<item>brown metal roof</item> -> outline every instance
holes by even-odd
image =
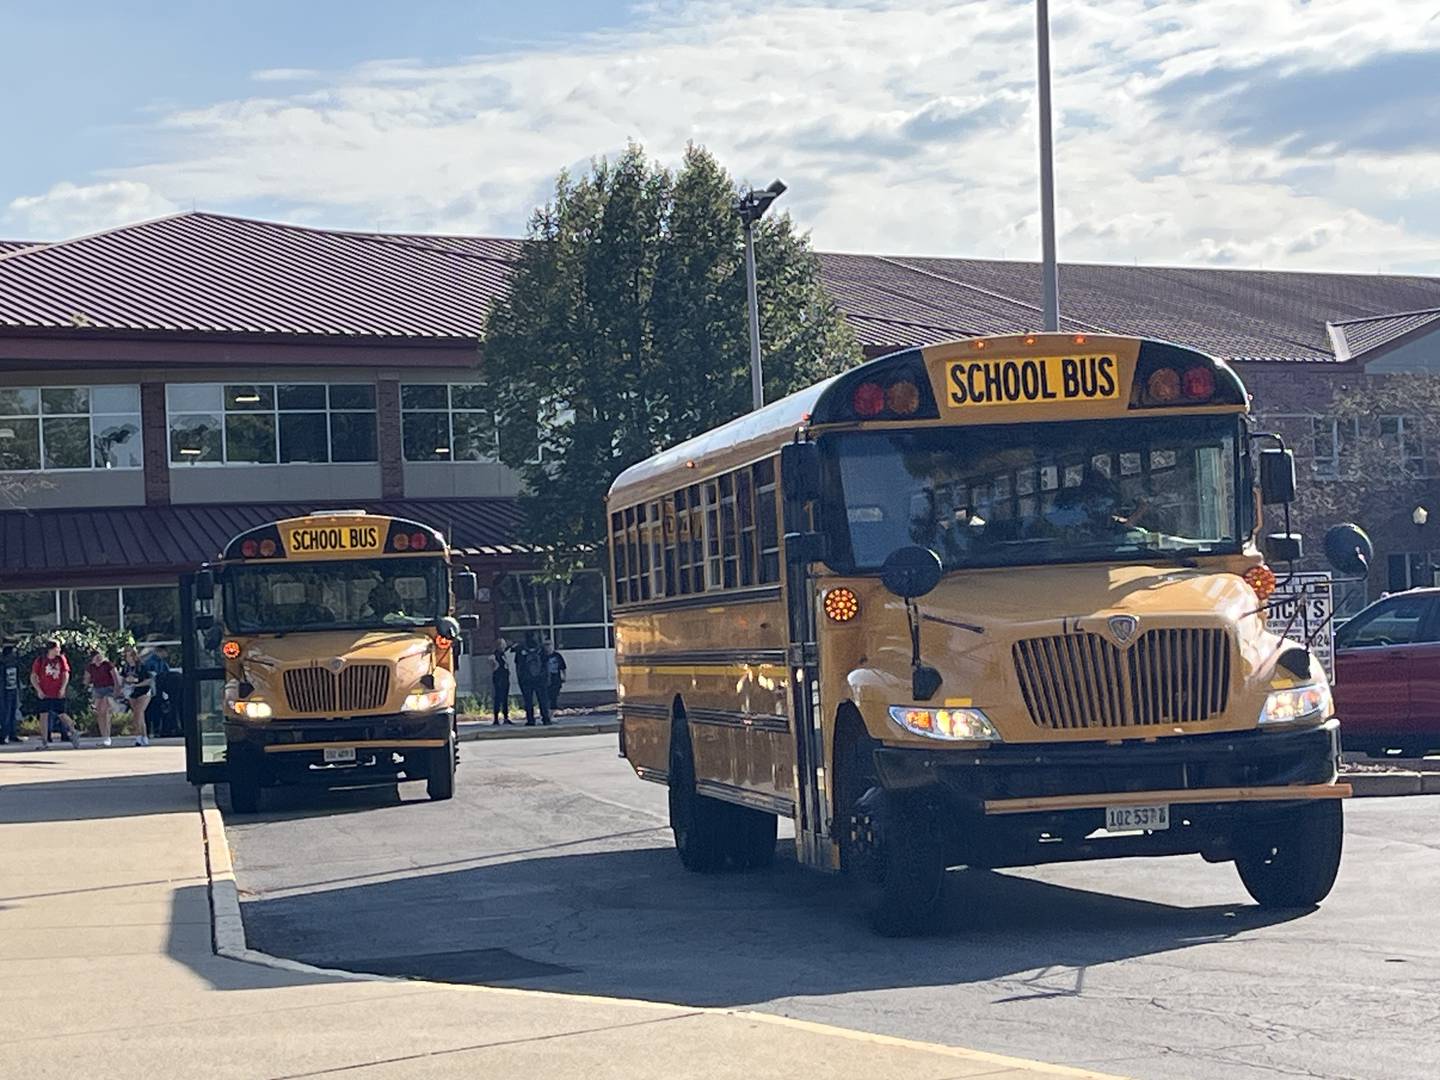
[[[455,342],[479,339],[489,307],[505,290],[526,242],[511,238],[341,232],[194,211],[58,243],[0,251],[0,328],[167,334],[283,335]],[[1060,267],[1062,328],[1150,336],[1174,341],[1230,360],[1335,361],[1327,325],[1440,308],[1440,277],[1065,264]],[[869,353],[974,335],[1039,329],[1039,267],[1034,262],[821,253],[823,279]]]
[[[74,328],[121,331],[354,336],[414,339],[478,339],[490,303],[507,288],[517,242],[476,239],[463,244],[419,243],[408,238],[319,230],[205,213],[185,213],[0,257],[0,326],[45,329]]]
[[[0,239],[0,257],[14,251],[18,251],[42,245],[32,241],[8,240]]]
[[[0,511],[0,560],[6,584],[34,587],[52,584],[62,575],[102,582],[108,570],[132,580],[149,575],[163,579],[214,558],[235,534],[271,521],[325,509],[353,508],[420,521],[438,529],[454,548],[467,555],[513,555],[528,551],[514,542],[521,515],[513,498],[477,498],[450,500],[352,500],[342,503],[322,502],[250,503]]]

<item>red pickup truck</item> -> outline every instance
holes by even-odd
[[[1379,754],[1398,751],[1409,757],[1440,750],[1440,588],[1423,588],[1390,595],[1362,610],[1337,630],[1334,697],[1344,749]]]

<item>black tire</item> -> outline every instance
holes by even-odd
[[[775,814],[731,804],[729,808],[733,819],[727,852],[738,869],[747,870],[763,869],[772,865],[775,857],[778,826],[778,820]]]
[[[1338,873],[1343,845],[1343,814],[1340,799],[1329,799],[1300,806],[1254,828],[1252,837],[1236,858],[1236,866],[1243,884],[1251,896],[1263,909],[1309,908],[1319,904],[1330,892]]]
[[[731,859],[737,807],[696,793],[696,778],[688,724],[680,717],[673,722],[669,758],[669,818],[676,849],[682,864],[689,872],[712,873],[724,869]]]
[[[456,764],[456,750],[454,742],[450,739],[445,747],[428,751],[429,760],[426,780],[427,794],[432,801],[442,801],[451,799],[454,793]]]
[[[878,881],[870,885],[871,897],[868,915],[873,932],[886,937],[909,937],[931,932],[937,928],[942,911],[946,861],[934,811],[922,797],[881,791],[871,800],[878,825]]]
[[[230,743],[227,747],[227,777],[229,788],[231,810],[237,814],[254,814],[259,812],[261,799],[261,780],[259,763],[248,747]]]

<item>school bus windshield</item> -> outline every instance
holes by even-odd
[[[841,573],[876,569],[895,548],[919,544],[939,553],[946,569],[1089,561],[1129,561],[1160,553],[1171,557],[1238,552],[1245,533],[1244,508],[1237,501],[1240,421],[1233,416],[1171,418],[930,428],[831,434],[819,440],[827,474],[822,516],[830,542],[829,563]]]
[[[275,633],[339,629],[379,629],[430,625],[445,614],[448,599],[444,560],[440,558],[407,558],[240,565],[227,569],[226,622],[231,633]]]

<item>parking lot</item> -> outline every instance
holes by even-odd
[[[895,942],[872,937],[845,882],[800,870],[783,856],[769,872],[700,878],[683,872],[670,847],[663,788],[638,781],[615,755],[613,735],[466,744],[454,801],[427,803],[421,786],[328,793],[277,792],[258,818],[227,817],[251,947],[279,955],[352,970],[716,1006],[745,1006],[851,1027],[1153,1078],[1192,1077],[1229,1080],[1281,1076],[1390,1078],[1431,1076],[1440,952],[1435,802],[1425,798],[1356,800],[1347,805],[1347,851],[1337,888],[1319,911],[1265,914],[1250,903],[1232,868],[1187,858],[1071,865],[1016,872],[955,872],[949,882],[949,926],[933,937]]]

